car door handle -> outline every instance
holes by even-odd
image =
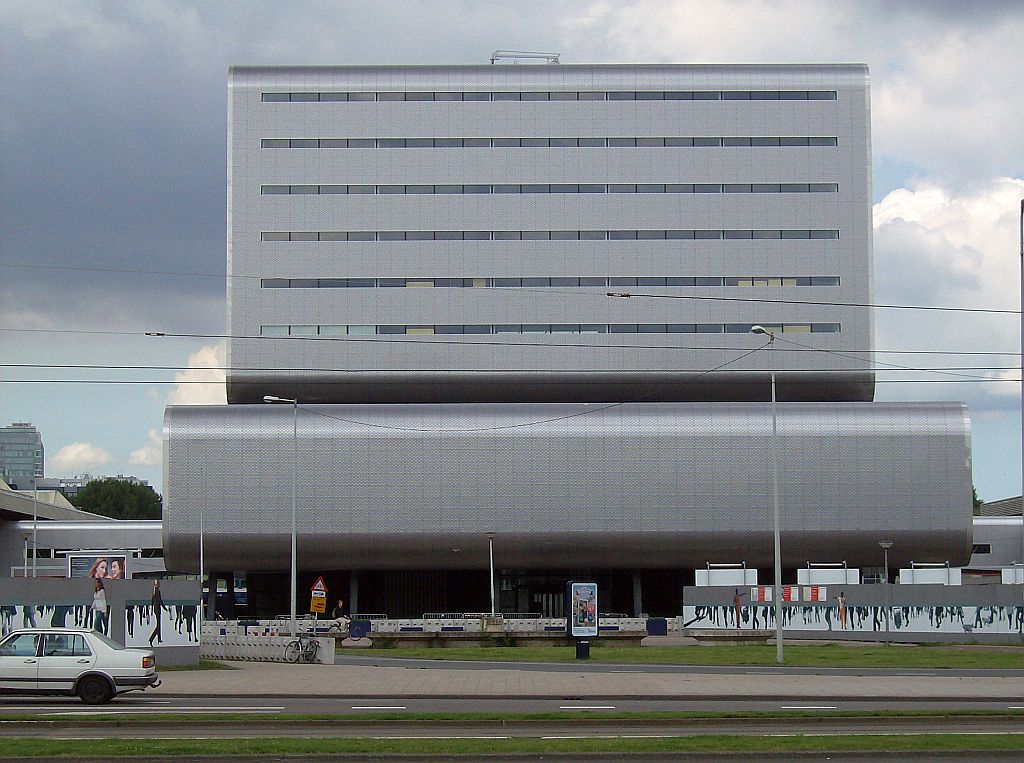
[[[35,659],[27,659],[24,661],[26,664],[30,664],[35,663],[38,661]]]
[[[80,664],[87,664],[91,661],[88,659],[80,659],[76,661]]]

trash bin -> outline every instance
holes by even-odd
[[[577,639],[576,644],[576,659],[590,659],[590,641],[587,639]]]

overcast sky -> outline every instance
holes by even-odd
[[[1024,195],[1024,45],[1024,4],[1017,2],[684,2],[232,2],[4,0],[0,23],[0,231],[0,423],[31,420],[44,435],[47,476],[126,473],[141,476],[162,491],[159,436],[166,403],[223,402],[223,384],[80,384],[68,380],[103,379],[183,381],[218,377],[202,367],[222,365],[225,324],[226,74],[232,64],[409,64],[486,63],[495,48],[558,51],[564,63],[865,62],[872,71],[876,303],[1019,310],[1018,202]],[[993,381],[902,371],[880,371],[877,400],[964,400],[972,409],[974,481],[986,501],[1021,494],[1020,387],[1016,370],[1020,345],[1020,316],[883,309],[876,313],[877,349],[990,353],[978,355],[883,355],[881,359],[907,367],[975,368],[954,372]],[[13,363],[168,367],[153,371],[17,368]],[[205,337],[182,339],[103,334],[116,331],[194,333]],[[910,385],[888,380],[927,379]]]

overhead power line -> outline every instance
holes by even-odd
[[[454,372],[470,374],[475,373],[496,373],[485,369],[475,368],[456,368],[448,367],[442,370],[435,368],[356,368],[330,369],[321,367],[215,366],[71,364],[14,363],[0,363],[0,368],[12,368],[66,370],[115,370],[197,372],[227,371],[246,372],[277,372],[348,373],[405,373],[428,372],[439,373]],[[913,367],[887,364],[898,370],[935,371],[1000,371],[1021,370],[1021,366],[965,366]],[[594,370],[582,369],[568,369],[557,373],[569,375],[583,375],[592,374]],[[837,369],[842,372],[873,371],[885,371],[890,369],[865,367]],[[516,372],[551,373],[551,368],[516,368]],[[821,372],[821,368],[788,368],[784,370],[791,373]],[[731,369],[727,372],[759,372],[764,369]],[[503,369],[500,373],[508,372]]]
[[[458,335],[418,335],[414,337],[408,335],[326,336],[275,336],[232,334],[208,334],[193,332],[133,331],[104,330],[20,328],[0,326],[0,331],[23,333],[46,333],[76,335],[126,336],[224,340],[229,339],[260,341],[342,342],[369,342],[403,344],[427,344],[522,347],[642,350],[734,351],[742,348],[718,346],[598,344],[587,342],[549,342],[472,340],[458,339]],[[991,351],[895,350],[879,350],[847,348],[844,352],[872,355],[885,354],[971,356],[1002,356],[1019,357],[1021,352]],[[825,351],[818,348],[775,348],[780,352],[816,352]],[[730,334],[736,337],[746,337],[748,334]],[[590,336],[606,336],[601,333]]]
[[[1021,315],[1020,309],[974,308],[928,305],[916,305],[892,303],[869,303],[739,297],[704,295],[676,295],[627,292],[602,292],[562,287],[551,288],[515,287],[494,287],[496,292],[505,294],[526,292],[550,295],[569,294],[576,296],[607,297],[621,297],[741,303],[865,308],[897,310],[912,310],[1003,315]],[[262,280],[265,276],[258,275],[136,269],[43,265],[19,263],[0,263],[0,267],[34,270],[47,270],[107,273],[125,273],[145,275],[159,275],[227,279]]]

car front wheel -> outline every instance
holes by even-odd
[[[78,694],[80,698],[84,703],[92,705],[102,704],[107,702],[113,697],[113,692],[109,683],[103,678],[99,676],[87,676],[80,681],[78,688]]]

